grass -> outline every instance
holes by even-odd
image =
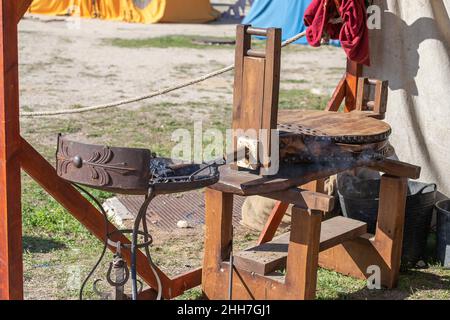
[[[325,109],[325,107],[329,99],[329,97],[325,95],[317,95],[312,93],[308,90],[298,89],[294,89],[290,90],[280,90],[279,107],[282,109],[304,109],[321,110]]]
[[[201,49],[234,48],[234,46],[228,45],[215,45],[201,44],[198,40],[206,39],[206,37],[197,36],[193,35],[170,35],[168,36],[164,36],[151,38],[135,39],[125,39],[121,38],[105,39],[103,40],[103,44],[123,48],[132,48],[136,49],[143,48],[180,48]],[[233,38],[225,37],[215,37],[214,39],[220,40],[227,41],[233,40]]]
[[[221,48],[230,49],[234,49],[234,44],[225,44],[219,45],[203,44],[202,41],[213,39],[216,41],[222,41],[227,42],[234,41],[235,37],[207,37],[195,35],[170,35],[165,36],[146,38],[125,39],[123,38],[110,38],[102,40],[102,45],[111,46],[122,48],[136,49],[145,48],[177,48],[200,49],[216,49]],[[284,52],[293,52],[298,53],[302,51],[309,50],[307,46],[294,44],[284,48]],[[266,42],[255,37],[252,41],[252,48],[260,50],[265,50]]]
[[[174,130],[182,127],[192,131],[193,123],[202,119],[204,129],[215,128],[224,131],[231,121],[231,101],[209,102],[189,102],[182,104],[167,102],[146,105],[138,109],[112,109],[105,112],[82,114],[64,119],[58,117],[36,121],[28,119],[22,121],[23,134],[47,159],[53,163],[56,141],[56,134],[60,132],[93,143],[99,143],[122,146],[151,148],[162,156],[170,155],[170,150],[174,144],[171,140],[171,134]],[[23,219],[25,278],[25,294],[28,299],[76,299],[80,282],[95,262],[102,248],[102,244],[74,218],[27,176],[23,175]],[[432,264],[428,270],[411,270],[401,275],[399,286],[396,290],[366,290],[365,282],[322,269],[319,271],[317,299],[450,299],[450,272]],[[181,236],[168,235],[154,237],[156,242],[153,248],[155,261],[165,270],[174,272],[201,265],[203,245],[203,230],[192,230]],[[299,108],[322,109],[329,97],[312,94],[309,90],[281,90],[280,99],[281,108]],[[257,239],[257,233],[240,231],[235,242],[236,249],[247,247]],[[202,299],[202,293],[198,287],[188,291],[177,299]],[[112,195],[104,192],[92,191],[102,201]],[[102,277],[106,271],[107,264],[103,264],[95,277]],[[89,285],[86,292],[87,298],[97,298]]]

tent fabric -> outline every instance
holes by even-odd
[[[31,13],[53,15],[78,15],[82,17],[96,17],[109,20],[115,20],[140,23],[155,23],[162,22],[185,23],[203,23],[215,20],[219,17],[220,13],[213,8],[208,0],[93,0],[34,0],[29,11]]]
[[[91,17],[94,11],[94,8],[91,0],[34,0],[31,5],[29,11],[30,13],[34,13],[54,15],[78,15],[82,17]]]
[[[250,24],[255,27],[264,28],[274,27],[278,28],[282,28],[283,34],[283,41],[297,34],[306,30],[303,20],[304,13],[311,2],[311,0],[292,0],[288,1],[284,0],[256,0],[250,10],[248,14],[243,21],[244,24]],[[295,43],[307,44],[306,38],[302,38]]]
[[[387,120],[393,127],[392,142],[400,159],[422,167],[421,181],[438,183],[440,191],[450,197],[450,57],[450,0],[375,0],[374,3],[382,8],[381,30],[370,30],[372,54],[372,67],[363,70],[368,77],[389,80],[389,92]]]
[[[306,27],[304,23],[304,14],[309,5],[311,4],[312,0],[255,0],[248,14],[244,19],[242,23],[251,25],[255,27],[264,28],[274,27],[283,29],[282,39],[284,41],[306,30]],[[296,41],[297,44],[308,44],[306,38],[303,38]],[[335,45],[339,45],[339,41],[330,41],[330,44]]]

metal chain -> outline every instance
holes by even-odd
[[[188,87],[233,70],[235,65],[233,64],[221,69],[182,83],[142,96],[132,98],[115,102],[87,107],[80,108],[66,109],[51,111],[23,112],[19,113],[21,117],[40,117],[82,113],[95,111],[117,107],[153,98],[159,96],[164,95],[177,90]],[[306,32],[302,32],[287,40],[282,43],[282,47],[285,47],[302,38],[306,35]]]

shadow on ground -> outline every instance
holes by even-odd
[[[415,294],[419,292],[438,290],[450,290],[450,276],[442,276],[426,272],[423,270],[409,270],[409,271],[402,273],[400,277],[398,288],[391,290],[386,289],[378,290],[370,290],[366,288],[356,292],[348,294],[349,293],[341,294],[339,295],[339,299],[346,300],[395,300],[416,299]]]
[[[23,236],[23,247],[24,251],[27,251],[31,253],[48,253],[53,251],[63,249],[67,246],[63,243],[52,239],[40,237],[30,236]]]

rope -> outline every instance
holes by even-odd
[[[233,64],[226,67],[191,80],[142,96],[132,98],[111,103],[92,106],[79,108],[57,110],[55,111],[22,112],[20,114],[21,117],[40,117],[82,113],[95,111],[117,107],[153,98],[159,96],[164,95],[177,90],[188,87],[233,70],[235,65]],[[282,43],[282,47],[285,47],[305,36],[307,32],[302,32],[287,40]]]

